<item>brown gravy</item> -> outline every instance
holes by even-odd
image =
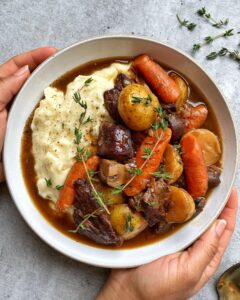
[[[64,234],[75,240],[94,247],[110,249],[119,249],[114,246],[109,246],[99,245],[87,238],[81,235],[69,232],[69,230],[75,229],[75,226],[72,221],[67,215],[59,216],[51,209],[50,205],[51,201],[44,199],[40,196],[39,196],[36,184],[36,174],[34,168],[34,158],[32,152],[32,135],[31,124],[34,112],[32,112],[27,121],[23,133],[21,151],[21,161],[23,176],[30,196],[38,210],[51,225]],[[89,75],[93,72],[108,66],[114,62],[128,63],[133,58],[120,57],[112,58],[97,60],[82,65],[68,72],[52,83],[53,86],[65,92],[68,84],[77,76],[81,74],[84,75]],[[184,225],[174,225],[165,233],[159,235],[152,233],[150,229],[147,229],[132,240],[125,241],[121,248],[122,249],[133,248],[142,246],[156,242],[170,235]],[[213,110],[204,96],[202,92],[198,90],[196,86],[187,79],[190,87],[190,99],[196,101],[203,101],[207,104],[209,112],[208,117],[204,125],[204,127],[215,133],[221,139],[221,135],[219,126]],[[166,69],[169,69],[165,66]]]

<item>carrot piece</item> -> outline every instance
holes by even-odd
[[[65,181],[64,186],[60,193],[58,200],[56,204],[56,208],[60,210],[64,210],[68,208],[73,204],[75,193],[74,191],[73,184],[77,179],[83,179],[86,173],[83,163],[81,161],[77,161],[72,167]],[[98,156],[94,155],[89,158],[85,163],[88,170],[93,169],[95,172],[97,168],[100,160]]]
[[[172,78],[164,71],[160,65],[155,62],[148,55],[144,54],[139,56],[135,59],[133,63],[133,67],[143,76],[146,81],[155,92],[162,100],[163,102],[168,103],[175,103],[180,95],[180,88]]]
[[[186,181],[187,185],[187,189],[191,196],[196,197],[200,197],[205,195],[207,191],[208,187],[208,176],[207,167],[204,161],[203,155],[201,149],[195,136],[190,134],[186,134],[181,140],[182,158],[184,166]]]
[[[142,157],[145,153],[144,149],[149,148],[153,149],[155,147],[153,153],[145,165],[142,169],[141,175],[137,175],[127,187],[125,188],[124,193],[128,196],[134,196],[138,194],[145,188],[147,184],[149,179],[153,176],[152,173],[156,171],[159,166],[164,152],[171,138],[172,132],[168,127],[164,133],[161,128],[158,131],[158,136],[162,135],[162,139],[157,143],[157,138],[153,136],[149,136],[145,138],[142,144],[138,150],[136,156],[136,162],[137,168],[141,167],[146,160]]]

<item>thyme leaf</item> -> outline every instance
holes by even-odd
[[[142,103],[146,106],[149,106],[150,105],[152,101],[152,97],[149,95],[146,97],[144,97],[132,96],[131,102],[135,104],[136,103]]]
[[[61,190],[64,186],[65,185],[56,185],[56,187],[55,187],[57,190]]]
[[[50,179],[44,178],[46,183],[47,187],[52,187],[52,180],[49,178]]]
[[[132,218],[134,218],[130,215],[128,215],[126,219],[125,226],[125,231],[128,232],[132,232],[134,229],[134,227],[132,223]]]

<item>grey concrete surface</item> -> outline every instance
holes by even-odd
[[[217,19],[226,18],[230,19],[228,28],[234,28],[239,31],[239,22],[240,0],[215,1],[173,0],[162,1],[152,0],[126,1],[89,0],[85,1],[43,0],[36,1],[30,0],[0,0],[0,63],[16,54],[38,46],[51,45],[61,48],[88,37],[110,34],[118,34],[123,33],[150,36],[178,47],[190,54],[192,44],[199,41],[208,35],[223,31],[210,26],[207,22],[199,18],[195,13],[198,8],[206,6]],[[5,185],[0,185],[0,299],[20,300],[25,299],[66,299],[70,300],[79,299],[93,299],[99,289],[107,277],[108,270],[97,268],[82,264],[65,257],[49,247],[36,236],[25,223],[16,208]],[[194,57],[200,62],[216,80],[226,96],[234,117],[238,133],[240,129],[240,109],[239,104],[240,69],[237,63],[227,58],[222,58],[215,61],[206,61],[205,55],[209,52],[224,46],[237,49],[240,38],[239,34],[227,39],[219,39],[211,45],[202,48]],[[216,274],[200,292],[191,299],[197,300],[204,299],[217,299],[214,287],[217,279],[222,272],[233,264],[240,261],[240,222],[238,221],[237,227],[229,247]],[[192,33],[185,28],[180,29],[175,17],[176,13],[199,25]],[[236,183],[240,189],[239,176]]]

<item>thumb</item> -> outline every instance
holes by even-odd
[[[219,249],[219,242],[222,235],[225,229],[227,224],[226,220],[222,219],[220,219],[215,222],[200,238],[200,239],[195,242],[193,246],[188,249],[189,258],[189,262],[193,271],[198,273],[199,277],[201,276],[205,269],[217,253]]]
[[[9,76],[0,78],[0,111],[3,111],[6,106],[18,92],[30,74],[29,68],[27,64],[21,68],[16,71],[16,72]]]

